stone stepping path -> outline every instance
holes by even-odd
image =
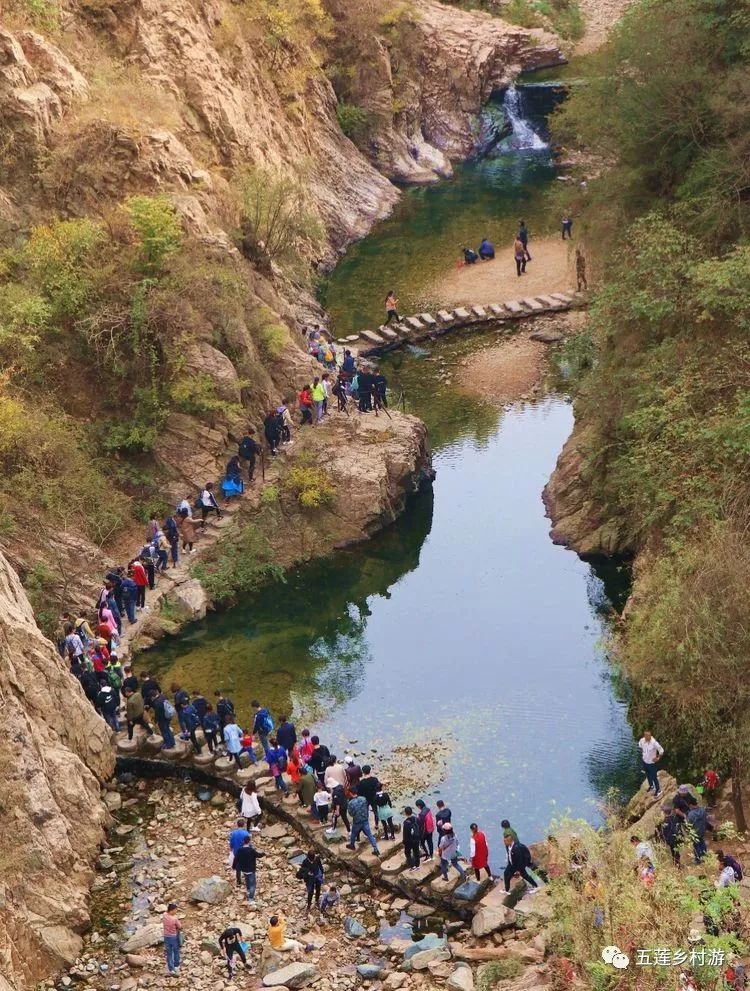
[[[458,329],[484,330],[500,324],[511,323],[518,320],[585,306],[587,294],[573,290],[566,292],[557,292],[486,305],[475,304],[450,310],[442,309],[433,314],[421,313],[403,318],[401,323],[380,327],[376,330],[364,329],[359,334],[338,338],[338,344],[344,347],[356,349],[358,355],[364,357],[384,353],[410,343],[417,343]]]

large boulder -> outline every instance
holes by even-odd
[[[219,904],[225,901],[232,893],[232,886],[225,880],[215,875],[210,877],[200,879],[195,885],[191,891],[189,896],[189,900],[196,903],[201,902],[209,904]]]
[[[366,935],[366,928],[357,920],[348,916],[344,920],[344,930],[346,935],[352,938],[356,938]]]
[[[412,943],[404,949],[404,961],[410,960],[416,955],[430,949],[444,949],[447,945],[447,938],[436,934],[428,934],[420,940]]]
[[[163,927],[160,921],[159,923],[151,923],[140,928],[127,939],[121,946],[122,953],[130,954],[146,948],[156,946],[163,942]]]
[[[410,960],[412,969],[416,971],[425,970],[432,964],[437,962],[446,961],[451,958],[451,952],[447,947],[436,947],[424,950],[413,955]]]
[[[473,973],[470,967],[464,964],[457,967],[450,975],[445,986],[453,991],[474,991],[474,980]]]
[[[515,924],[516,914],[514,910],[505,906],[483,907],[477,911],[472,920],[472,932],[475,937],[482,937],[501,930],[510,928]]]
[[[288,965],[282,969],[274,971],[263,977],[263,986],[267,988],[284,986],[291,989],[304,988],[317,979],[319,975],[317,967],[313,963],[297,962]]]
[[[191,579],[175,587],[171,595],[180,611],[192,620],[200,620],[205,618],[208,604],[208,597],[203,587],[197,579]]]

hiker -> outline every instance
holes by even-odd
[[[123,606],[129,622],[132,626],[137,621],[136,612],[136,606],[138,598],[138,589],[134,580],[128,576],[123,576],[120,581],[120,589],[123,599]]]
[[[64,628],[65,637],[64,644],[66,655],[71,661],[76,660],[79,664],[84,665],[85,649],[80,635],[76,633],[72,623],[68,623]]]
[[[195,526],[192,519],[185,510],[180,510],[177,514],[177,526],[182,542],[182,548],[183,552],[194,553],[195,531]]]
[[[288,755],[286,749],[280,745],[274,736],[270,741],[270,746],[266,751],[266,758],[277,789],[282,791],[285,795],[288,794],[288,787],[282,773],[286,770],[288,762]]]
[[[491,881],[495,881],[489,865],[489,853],[487,841],[485,833],[481,831],[476,823],[470,823],[471,836],[470,845],[470,853],[471,865],[474,870],[476,879],[479,883],[481,879],[481,871],[484,870]]]
[[[532,866],[532,858],[528,848],[517,840],[510,836],[504,836],[507,858],[507,864],[504,871],[504,884],[506,893],[510,891],[510,883],[514,876],[519,875],[532,890],[528,893],[535,893],[538,889],[537,883],[528,872],[528,868]]]
[[[474,265],[478,260],[478,254],[468,247],[463,247],[464,265]]]
[[[380,853],[375,839],[369,825],[369,807],[367,799],[362,795],[358,795],[350,800],[347,807],[352,823],[349,841],[346,845],[348,849],[355,850],[360,833],[364,833],[371,845],[376,857],[380,857]]]
[[[134,726],[138,725],[144,728],[149,736],[153,734],[153,729],[149,723],[145,720],[145,712],[143,696],[139,690],[134,691],[130,688],[126,688],[123,682],[123,693],[126,700],[126,720],[128,736],[129,741],[133,739]]]
[[[189,702],[189,693],[182,689],[180,684],[172,683],[170,690],[173,695],[173,704],[176,711],[181,732],[186,733],[186,727],[181,710],[184,705]]]
[[[197,738],[196,733],[197,728],[201,725],[198,715],[194,707],[189,701],[183,702],[177,709],[179,719],[185,733],[188,737],[196,753],[201,754],[202,748]]]
[[[679,865],[681,858],[679,847],[682,838],[684,818],[678,811],[667,805],[664,809],[664,818],[659,828],[659,832],[662,839],[668,847],[675,865]]]
[[[448,881],[448,867],[452,864],[461,877],[462,881],[466,881],[466,872],[459,863],[458,858],[459,853],[458,846],[458,840],[454,833],[452,823],[446,823],[444,827],[443,834],[438,845],[438,851],[441,874],[444,881]]]
[[[566,234],[568,239],[572,239],[572,230],[573,220],[569,214],[564,214],[561,222],[562,234],[562,239],[566,240]]]
[[[115,733],[118,733],[120,728],[118,716],[119,700],[119,693],[114,690],[107,680],[105,675],[99,675],[99,684],[100,686],[97,699],[97,704],[100,712],[107,723]]]
[[[529,232],[524,220],[522,218],[519,222],[519,230],[517,236],[518,240],[522,243],[524,249],[525,261],[532,261],[528,248]]]
[[[699,804],[696,798],[691,793],[687,798],[687,802],[690,807],[687,817],[687,822],[694,834],[693,844],[695,863],[699,864],[707,853],[707,845],[705,841],[705,834],[708,829],[715,830],[715,825],[709,819],[707,809]]]
[[[485,237],[480,244],[478,253],[481,260],[485,261],[495,259],[495,251],[494,246],[490,240],[486,237]]]
[[[255,711],[252,733],[257,737],[263,748],[264,753],[268,750],[269,744],[269,737],[274,729],[274,725],[273,720],[268,709],[261,706],[259,701],[253,700],[250,705]]]
[[[297,872],[296,877],[304,881],[307,893],[306,915],[310,910],[314,896],[316,908],[320,909],[321,886],[324,880],[324,870],[322,860],[315,850],[311,850],[306,855]]]
[[[417,799],[416,804],[419,811],[417,817],[419,832],[420,845],[424,853],[424,859],[429,860],[434,860],[434,818],[430,809],[422,799]]]
[[[203,525],[205,526],[207,518],[210,513],[215,513],[218,521],[223,517],[217,501],[213,492],[214,486],[214,482],[207,482],[204,487],[199,498],[199,503]]]
[[[358,385],[359,407],[360,412],[365,413],[372,411],[372,393],[374,385],[374,376],[367,365],[358,375]]]
[[[707,769],[704,773],[702,785],[705,799],[708,808],[712,808],[716,800],[716,796],[720,781],[719,775],[715,770]]]
[[[267,855],[252,846],[249,834],[243,841],[242,845],[235,855],[233,865],[236,872],[241,873],[247,889],[247,900],[252,904],[255,900],[257,881],[257,860]]]
[[[316,817],[322,824],[327,824],[331,801],[331,797],[329,792],[324,786],[319,784],[313,799],[316,813]]]
[[[222,932],[218,939],[218,944],[224,953],[227,964],[228,975],[230,979],[234,976],[235,965],[234,958],[235,952],[240,958],[245,968],[248,968],[248,964],[244,946],[242,940],[243,933],[241,929],[237,927],[229,927]]]
[[[273,950],[280,952],[287,952],[303,949],[303,944],[296,940],[286,938],[286,923],[283,917],[279,915],[272,915],[269,920],[269,924],[267,932],[269,942]]]
[[[406,806],[404,810],[405,818],[402,824],[402,839],[405,855],[407,868],[411,871],[417,870],[420,862],[419,824],[411,806]]]
[[[182,926],[176,914],[177,904],[171,901],[167,907],[167,911],[162,917],[162,924],[168,976],[179,976],[181,936]]]
[[[313,800],[317,791],[318,783],[315,777],[307,768],[307,766],[302,766],[299,783],[297,791],[301,805],[306,808],[310,808],[315,816]]]
[[[173,515],[168,515],[164,521],[163,528],[163,532],[169,547],[172,563],[172,569],[176,568],[179,560],[179,541],[180,535],[178,522]]]
[[[336,885],[330,885],[328,889],[323,894],[321,898],[319,908],[321,916],[325,916],[336,909],[340,902],[340,895]]]
[[[241,477],[241,467],[239,455],[235,455],[230,458],[225,470],[225,477],[221,485],[223,495],[227,503],[233,497],[241,495],[244,491],[244,484]]]
[[[513,842],[519,842],[518,834],[512,827],[510,823],[506,818],[501,821],[501,827],[503,831],[503,838],[504,842],[509,836]]]
[[[140,685],[138,677],[132,669],[131,665],[127,663],[123,665],[123,680],[121,688],[123,693],[128,690],[134,693],[136,692],[140,692]]]
[[[287,715],[281,715],[279,725],[276,731],[276,737],[280,745],[284,747],[290,755],[297,742],[296,730],[294,724],[289,721]]]
[[[322,422],[324,415],[324,402],[326,398],[325,388],[318,377],[315,377],[313,381],[312,393],[312,399],[315,409],[314,426],[318,425]]]
[[[659,795],[661,790],[657,772],[657,765],[664,753],[664,749],[653,737],[651,731],[647,729],[637,745],[641,755],[642,764],[648,783],[647,793],[653,789],[655,798]]]
[[[393,290],[390,290],[385,298],[386,319],[384,325],[385,326],[395,319],[397,323],[401,322],[401,318],[397,311],[398,301]]]
[[[245,842],[250,839],[250,834],[243,818],[237,818],[235,828],[230,831],[228,839],[229,849],[228,862],[230,869],[234,869],[234,858]],[[236,883],[237,887],[242,887],[242,882],[241,872],[238,868],[236,871]]]
[[[280,440],[280,426],[278,414],[275,410],[270,410],[263,420],[264,435],[270,451],[271,455],[275,457],[278,452],[278,448]]]
[[[163,745],[162,749],[173,749],[175,746],[175,739],[171,727],[171,721],[176,713],[173,706],[164,693],[160,691],[153,702],[153,708],[156,721],[163,740]]]
[[[516,237],[513,249],[517,272],[517,276],[520,276],[525,273],[526,267],[526,253],[524,245],[518,237]]]
[[[435,826],[436,824],[438,844],[445,830],[445,824],[451,822],[452,816],[451,810],[446,806],[444,801],[441,799],[436,802]]]
[[[395,840],[395,829],[393,819],[394,810],[393,810],[390,796],[381,782],[380,788],[376,794],[375,799],[378,827],[381,823],[383,826],[385,840]]]
[[[358,783],[356,791],[357,795],[365,797],[369,807],[373,813],[376,825],[378,820],[377,807],[375,797],[380,788],[380,784],[376,776],[372,775],[370,765],[364,765],[362,768],[362,777]]]
[[[248,482],[253,485],[256,463],[258,456],[262,455],[262,448],[255,438],[255,432],[252,427],[248,427],[246,434],[242,438],[238,447],[238,456],[248,463]]]
[[[347,781],[347,786],[350,791],[355,794],[357,793],[357,787],[362,776],[362,770],[360,766],[356,764],[352,756],[348,755],[345,759],[345,766]]]
[[[289,398],[283,398],[281,404],[277,409],[277,414],[279,418],[281,443],[287,445],[293,445],[291,429],[293,423],[291,414],[288,408]]]
[[[298,394],[298,402],[301,415],[301,426],[308,424],[312,425],[313,421],[312,416],[313,402],[311,385],[305,384]]]
[[[374,405],[376,410],[382,408],[387,408],[387,380],[384,374],[377,368],[372,377],[373,395]]]
[[[207,704],[205,713],[202,722],[205,737],[210,753],[214,753],[216,751],[223,739],[219,717],[210,704]]]
[[[340,376],[350,379],[353,375],[356,369],[356,364],[350,349],[344,349],[344,357],[340,372]]]
[[[239,770],[242,768],[240,757],[242,746],[241,740],[242,732],[241,728],[237,725],[236,720],[234,715],[230,715],[223,728],[223,738],[226,748],[227,756],[233,758]]]
[[[256,791],[256,786],[254,782],[247,782],[242,791],[239,798],[240,813],[246,820],[247,829],[254,832],[259,830],[258,823],[261,817],[261,810],[258,797]]]
[[[642,841],[638,835],[631,835],[630,842],[634,849],[635,860],[638,862],[644,859],[655,865],[656,860],[653,848],[651,843],[647,841]]]
[[[715,852],[720,868],[731,867],[734,873],[735,878],[739,883],[743,878],[743,871],[739,862],[732,856],[724,853],[722,849],[717,849]]]
[[[146,708],[152,708],[155,699],[161,692],[161,688],[157,680],[148,672],[143,672],[142,676],[141,693],[143,697]]]
[[[330,763],[330,759],[331,755],[329,749],[324,745],[320,744],[319,737],[315,734],[311,739],[313,749],[307,761],[309,765],[313,770],[319,782],[323,784],[325,772]]]
[[[227,698],[223,694],[220,690],[215,690],[214,694],[216,701],[215,703],[216,713],[219,719],[221,730],[225,726],[231,716],[235,715],[235,708],[233,703]]]
[[[586,274],[586,259],[580,247],[576,247],[575,260],[577,283],[577,291],[588,290]]]

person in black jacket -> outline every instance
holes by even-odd
[[[276,732],[276,737],[279,744],[286,749],[287,753],[291,753],[297,741],[296,729],[293,723],[289,722],[286,715],[280,716],[280,722]]]
[[[235,715],[235,708],[233,703],[229,699],[225,698],[220,690],[213,692],[216,699],[215,706],[216,713],[219,719],[221,730],[225,726],[230,716]]]
[[[234,962],[233,958],[235,953],[239,955],[245,967],[248,967],[246,956],[242,944],[242,929],[235,927],[228,927],[219,937],[218,942],[226,957],[227,962],[228,974],[230,978],[234,976]]]
[[[312,849],[307,854],[297,873],[297,878],[303,880],[306,886],[307,898],[306,913],[309,913],[314,895],[316,908],[320,907],[321,888],[324,878],[324,870],[321,857]]]
[[[372,775],[370,765],[363,765],[362,770],[363,777],[360,780],[356,790],[358,795],[365,797],[374,816],[377,829],[378,821],[376,795],[380,788],[380,783],[376,776]]]
[[[402,836],[407,868],[413,871],[419,868],[420,855],[419,825],[411,807],[407,806],[404,811],[406,817],[402,824]]]
[[[249,835],[243,842],[243,846],[236,852],[233,863],[233,869],[242,873],[247,887],[248,901],[254,903],[257,884],[257,876],[256,871],[258,858],[262,858],[266,855],[252,846]]]
[[[528,868],[533,864],[529,848],[509,836],[504,838],[508,861],[504,873],[505,892],[509,892],[511,879],[517,874],[534,890],[538,890],[538,886],[535,880],[529,875]]]
[[[313,750],[308,762],[313,769],[320,783],[323,784],[325,771],[329,764],[330,760],[330,749],[320,743],[318,736],[314,736],[310,739],[313,745]]]

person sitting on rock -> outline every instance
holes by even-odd
[[[463,248],[464,261],[466,265],[474,265],[478,260],[478,254],[468,247]]]
[[[482,241],[479,248],[479,257],[483,260],[492,260],[495,256],[495,251],[493,243],[486,237]]]
[[[269,942],[273,950],[284,953],[296,950],[300,950],[304,947],[300,942],[286,937],[286,922],[282,915],[272,915],[269,920],[269,925],[267,930]]]

